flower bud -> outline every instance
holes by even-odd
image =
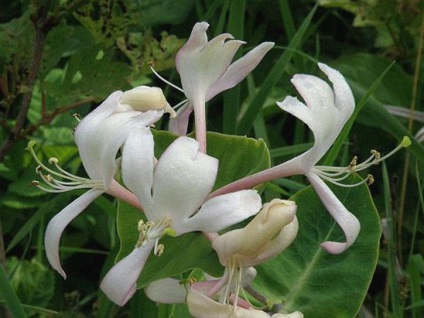
[[[275,199],[270,202],[265,204],[262,209],[249,224],[242,229],[237,229],[226,233],[213,240],[212,246],[217,252],[222,265],[228,266],[230,262],[235,260],[239,263],[238,266],[243,267],[254,266],[264,261],[277,255],[291,244],[297,234],[298,228],[298,223],[295,215],[297,208],[295,202],[284,200]]]
[[[175,117],[175,111],[171,108],[166,99],[161,89],[157,87],[139,86],[124,92],[124,93],[120,101],[122,107],[128,107],[128,106],[134,110],[145,112],[149,110],[163,110],[171,114],[171,117]]]

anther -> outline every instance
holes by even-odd
[[[75,112],[72,116],[79,122],[81,121],[81,117],[80,114],[76,113]]]
[[[157,256],[161,256],[163,254],[164,250],[164,246],[163,244],[159,244],[155,250],[154,253]]]
[[[48,162],[51,164],[58,164],[59,160],[57,158],[53,157],[52,157],[48,159]]]
[[[381,155],[380,152],[379,152],[375,150],[371,150],[371,154],[374,156],[375,160],[375,161],[379,161],[381,159]]]
[[[31,186],[39,186],[40,183],[38,182],[40,181],[34,180],[32,181],[31,182]]]
[[[357,156],[354,156],[350,163],[349,162],[348,168],[349,170],[354,171],[355,171],[355,170],[357,163],[357,158],[358,160]]]

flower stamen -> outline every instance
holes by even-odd
[[[166,218],[156,223],[153,221],[149,221],[145,222],[144,220],[139,220],[137,225],[137,229],[139,233],[139,238],[137,242],[135,247],[138,248],[145,245],[149,242],[155,241],[154,252],[155,256],[160,256],[164,251],[164,244],[159,244],[159,240],[165,235],[173,235],[174,231],[171,227],[171,219]]]
[[[79,177],[68,172],[59,166],[59,160],[54,157],[49,158],[48,162],[55,167],[56,171],[43,164],[36,154],[33,148],[35,146],[36,142],[32,140],[28,144],[26,149],[30,152],[32,156],[38,164],[35,171],[48,187],[44,187],[37,181],[33,181],[31,185],[35,186],[44,191],[52,193],[59,193],[77,189],[88,188],[92,188],[103,189],[103,180],[93,180],[81,177]],[[45,175],[42,171],[48,172]]]
[[[357,157],[355,155],[347,167],[321,166],[316,166],[312,168],[312,172],[319,176],[319,177],[336,185],[343,187],[355,187],[360,185],[366,183],[370,186],[374,181],[374,177],[369,173],[366,178],[359,182],[352,184],[346,184],[339,182],[350,176],[352,173],[361,171],[366,169],[373,165],[378,165],[378,164],[394,154],[401,149],[409,146],[411,143],[409,138],[405,136],[400,144],[386,155],[381,157],[381,153],[375,150],[371,150],[371,156],[363,162],[359,164],[357,162]]]

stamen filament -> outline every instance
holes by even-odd
[[[184,94],[184,90],[181,88],[172,83],[165,79],[154,70],[153,66],[153,62],[150,62],[149,65],[150,68],[153,73],[161,80],[165,83],[174,88],[178,90]]]
[[[44,191],[52,193],[58,193],[65,192],[77,189],[95,188],[99,189],[103,189],[103,180],[93,180],[77,176],[70,173],[65,170],[58,165],[58,158],[52,157],[48,160],[50,164],[53,164],[58,171],[53,170],[42,163],[35,153],[33,148],[36,143],[35,141],[30,141],[28,144],[27,149],[38,164],[36,172],[45,183],[47,185],[51,187],[50,189],[40,185],[38,182],[33,182],[33,185]],[[65,180],[59,180],[55,178],[60,178]],[[48,172],[46,174],[42,172]]]
[[[344,180],[354,172],[358,172],[366,169],[373,165],[376,165],[391,156],[402,148],[407,147],[411,144],[410,139],[405,136],[400,144],[386,155],[381,157],[380,153],[378,151],[374,150],[371,151],[371,156],[367,158],[363,163],[357,164],[357,157],[355,156],[347,167],[323,166],[316,166],[312,168],[311,172],[317,175],[321,178],[334,184],[343,187],[354,187],[362,184],[368,182],[369,184],[373,183],[374,179],[372,175],[368,175],[366,178],[359,182],[350,185],[346,184],[340,183],[340,181]]]

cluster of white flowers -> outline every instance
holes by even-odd
[[[317,77],[309,75],[295,75],[291,80],[306,104],[290,96],[277,104],[280,108],[302,120],[314,132],[315,144],[310,150],[282,164],[232,183],[212,193],[219,167],[219,160],[207,154],[206,135],[205,103],[218,94],[238,84],[254,69],[274,44],[269,42],[263,43],[232,64],[232,59],[243,42],[232,39],[231,34],[222,34],[209,41],[206,34],[208,23],[202,22],[195,25],[189,39],[176,56],[176,67],[181,78],[182,90],[187,98],[176,113],[169,105],[160,88],[141,86],[125,92],[118,91],[111,94],[106,100],[79,123],[75,131],[75,140],[83,164],[89,178],[75,176],[61,169],[54,157],[50,161],[56,169],[47,168],[35,155],[32,142],[27,146],[39,164],[37,172],[48,187],[33,182],[46,191],[58,192],[81,188],[90,189],[61,211],[49,222],[45,236],[46,253],[53,268],[66,278],[59,256],[59,241],[65,227],[103,192],[130,203],[144,212],[147,221],[138,223],[139,238],[133,251],[113,266],[103,279],[101,289],[116,304],[122,306],[135,294],[137,281],[150,254],[160,255],[163,246],[159,242],[164,235],[179,236],[189,232],[201,231],[205,233],[225,270],[223,277],[207,279],[184,286],[172,278],[157,281],[146,287],[146,293],[151,299],[166,303],[187,302],[191,314],[196,317],[271,317],[268,313],[254,308],[247,300],[240,297],[240,291],[254,279],[256,272],[253,267],[279,254],[291,244],[298,232],[295,202],[277,199],[263,205],[260,195],[252,187],[276,178],[299,174],[306,176],[326,207],[345,234],[346,242],[323,242],[322,247],[330,253],[341,253],[354,243],[360,231],[360,224],[356,217],[346,209],[323,180],[338,182],[352,172],[376,163],[385,158],[372,158],[365,165],[345,168],[315,166],[333,143],[354,111],[354,97],[343,75],[323,63],[318,66],[328,77],[333,86]],[[164,113],[170,113],[170,130],[180,135],[157,160],[154,155],[154,139],[150,127],[161,118]],[[229,231],[221,235],[216,233],[250,217],[254,218],[243,228]],[[189,117],[194,110],[196,139],[186,136]],[[301,312],[272,314],[272,317],[302,317]],[[118,171],[122,173],[122,184],[115,179]]]

